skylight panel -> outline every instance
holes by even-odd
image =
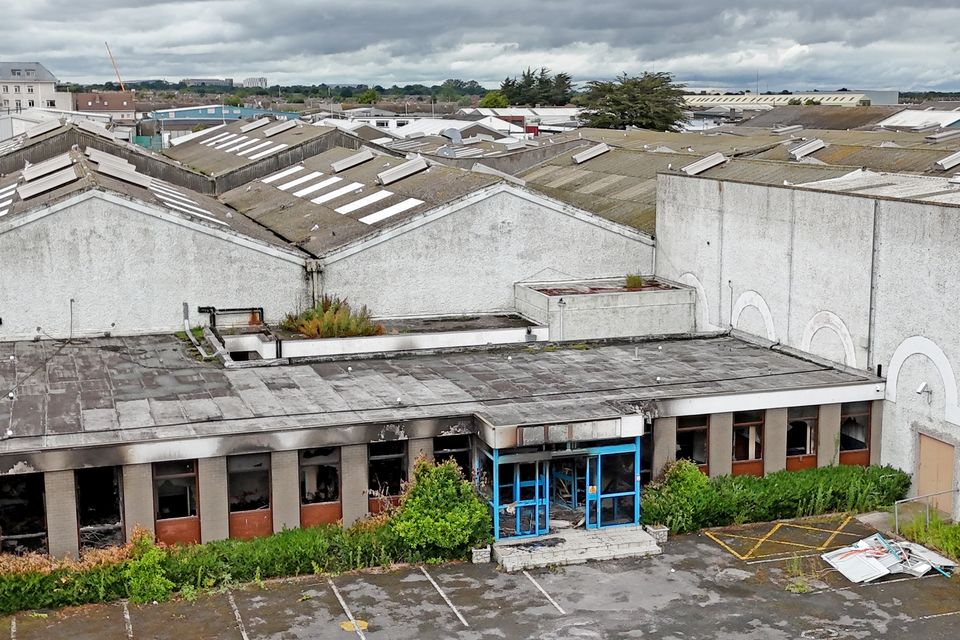
[[[267,156],[280,151],[285,148],[289,146],[288,144],[280,144],[255,154],[248,157],[251,160],[256,160]]]
[[[354,182],[324,194],[310,201],[316,204],[322,204],[347,194],[363,187],[363,183]]]
[[[331,163],[331,167],[334,173],[338,173],[345,170],[361,164],[373,159],[375,155],[370,149],[364,148],[359,152],[344,159]]]
[[[305,183],[325,175],[322,172],[314,171],[278,186],[277,188],[281,190],[286,190]]]
[[[247,133],[254,130],[266,125],[272,121],[268,118],[260,118],[250,123],[243,125],[240,129],[240,133]]]
[[[79,179],[79,177],[73,166],[70,167],[27,183],[20,185],[17,189],[17,193],[22,200],[26,200],[46,192],[71,183]]]
[[[21,173],[26,182],[30,182],[44,176],[69,166],[73,164],[73,160],[69,153],[65,153],[45,161],[24,168]]]
[[[297,191],[292,194],[295,196],[301,198],[321,190],[332,185],[342,181],[342,178],[334,176],[322,181],[318,183]]]
[[[268,184],[282,179],[305,169],[304,165],[295,165],[262,179],[261,182]]]
[[[33,138],[55,130],[63,126],[59,119],[55,119],[37,125],[26,130],[25,135],[26,133],[27,138]]]
[[[427,169],[429,166],[426,160],[421,157],[417,157],[395,167],[385,170],[377,175],[377,182],[385,186],[402,179],[409,177]]]
[[[280,133],[296,127],[298,123],[294,120],[286,120],[263,130],[263,137],[268,138]]]
[[[408,199],[382,210],[366,216],[359,219],[359,221],[365,224],[371,225],[401,213],[411,209],[423,203],[423,201],[413,198]]]
[[[385,190],[381,190],[335,209],[336,212],[342,214],[348,214],[392,196],[393,192]]]

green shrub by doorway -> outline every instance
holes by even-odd
[[[828,466],[797,471],[781,471],[761,477],[747,476],[723,476],[708,479],[693,462],[681,459],[668,467],[662,480],[645,488],[643,496],[643,523],[667,525],[673,533],[684,533],[708,527],[770,521],[835,512],[862,512],[886,507],[905,495],[910,485],[910,475],[891,467]]]
[[[335,573],[402,562],[441,561],[467,558],[471,548],[489,543],[492,529],[487,508],[453,461],[436,464],[418,460],[414,481],[407,486],[396,511],[362,521],[348,528],[334,525],[288,530],[253,540],[226,540],[189,546],[164,546],[155,544],[149,532],[136,532],[128,545],[87,553],[78,561],[55,561],[40,555],[20,556],[0,555],[0,616],[24,610],[106,602],[128,597],[133,602],[164,601],[178,591],[185,599],[194,599],[199,591],[223,588],[264,579],[321,573]]]

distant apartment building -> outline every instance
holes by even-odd
[[[121,91],[119,92],[107,92],[77,93],[73,94],[73,110],[80,112],[110,115],[114,120],[134,120],[136,115],[134,92],[130,91]]]
[[[234,82],[232,78],[183,78],[180,82],[186,86],[195,87],[207,86],[216,87],[234,87]]]
[[[257,88],[266,89],[268,86],[267,77],[251,77],[243,80],[242,85],[245,88]]]
[[[57,78],[39,62],[0,62],[0,106],[6,111],[18,111],[34,107],[71,109],[70,93],[56,91]]]

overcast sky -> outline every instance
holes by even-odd
[[[108,40],[125,79],[267,76],[270,83],[436,83],[448,78],[476,79],[490,86],[528,66],[567,72],[580,81],[648,70],[668,71],[691,86],[754,88],[759,71],[761,90],[836,88],[960,89],[960,10],[950,1],[852,0],[739,0],[735,2],[659,0],[444,0],[194,0],[187,2],[138,0],[5,0],[0,60],[42,61],[61,81],[96,82],[114,78],[103,42]]]

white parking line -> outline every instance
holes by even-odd
[[[132,623],[127,601],[123,601],[122,605],[123,609],[123,613],[125,626],[127,638],[130,640],[133,640],[133,632]]]
[[[523,573],[530,581],[547,599],[561,614],[566,615],[566,613],[564,610],[544,589],[528,572],[529,571],[524,570]]]
[[[436,582],[422,565],[420,568],[423,574],[427,578],[465,627],[469,627],[469,624]]]
[[[344,612],[347,616],[357,634],[362,640],[366,640],[365,636],[339,591],[333,582],[329,577],[327,581],[333,592],[340,604]]]
[[[888,585],[908,581],[914,581],[932,578],[943,577],[939,574],[931,574],[920,577],[909,577],[877,582],[871,582],[843,587],[823,589],[816,591],[810,592],[810,596],[823,593],[844,591],[867,587],[880,586]]]
[[[231,592],[228,592],[228,599],[236,619],[242,639],[243,640],[249,640],[243,621],[233,596]]]
[[[10,635],[11,640],[16,640],[16,618],[11,616]]]
[[[914,621],[926,620],[930,619],[943,617],[956,615],[960,614],[960,611],[955,611],[951,612],[935,614],[932,614],[915,618]]]

